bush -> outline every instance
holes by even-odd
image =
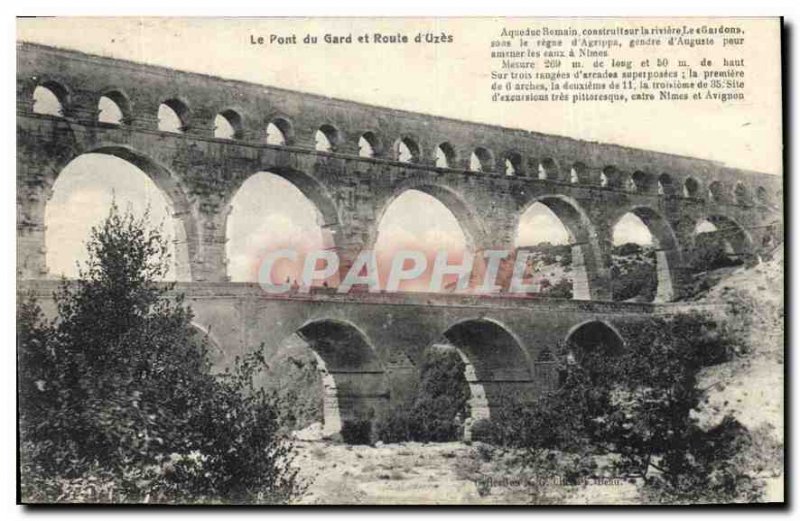
[[[730,359],[733,344],[727,336],[728,332],[703,315],[689,314],[663,318],[654,318],[625,327],[622,334],[629,340],[625,352],[616,354],[607,346],[599,345],[587,350],[576,346],[562,346],[560,360],[560,387],[532,404],[514,402],[503,404],[493,419],[488,434],[493,443],[524,450],[524,461],[533,468],[555,451],[572,455],[580,460],[580,472],[589,472],[592,467],[589,460],[593,454],[615,454],[614,467],[618,474],[644,477],[647,500],[725,501],[750,500],[757,497],[758,483],[748,473],[745,465],[729,466],[728,462],[752,442],[746,429],[729,418],[707,433],[701,430],[691,412],[700,405],[703,393],[697,386],[697,374],[702,367]]]
[[[22,301],[17,312],[21,498],[27,502],[76,500],[130,502],[287,502],[303,490],[291,465],[294,448],[278,435],[275,409],[265,393],[253,385],[253,375],[265,366],[259,351],[240,359],[221,375],[212,375],[205,339],[191,326],[192,312],[168,292],[173,286],[156,283],[167,270],[166,246],[159,232],[146,229],[145,222],[123,214],[114,205],[105,223],[94,229],[88,245],[89,259],[76,282],[63,284],[55,296],[58,319],[48,323],[33,300]]]
[[[492,420],[483,418],[485,419],[480,419],[474,422],[471,427],[471,440],[491,443],[495,441],[493,434],[497,429],[497,422],[493,422]],[[502,443],[498,444],[502,446]]]
[[[644,250],[640,244],[630,242],[614,247],[611,252],[616,255],[623,256],[630,256],[642,254]]]
[[[646,301],[652,301],[656,294],[658,286],[658,280],[654,261],[634,259],[627,266],[615,260],[611,270],[612,276],[612,299],[616,301],[623,301],[639,297]]]
[[[694,248],[690,256],[689,267],[692,272],[697,273],[704,272],[726,267],[741,265],[742,261],[733,257],[727,253],[725,241],[724,237],[717,232],[706,232],[697,235]]]
[[[257,384],[264,389],[273,402],[283,405],[277,411],[279,424],[283,433],[288,434],[296,430],[302,429],[316,422],[324,423],[323,404],[324,384],[317,360],[310,349],[305,347],[282,349],[268,361],[269,368],[257,376]]]
[[[470,394],[469,387],[464,376],[464,364],[457,352],[453,349],[444,350],[432,349],[426,352],[420,372],[420,384],[416,392],[409,398],[402,402],[393,404],[377,421],[376,432],[379,439],[385,442],[417,441],[424,442],[441,442],[459,440],[463,431],[463,422],[469,415],[468,402]]]
[[[550,297],[554,298],[573,299],[573,283],[570,279],[562,278],[555,284],[547,289],[546,294]]]

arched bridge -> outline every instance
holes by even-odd
[[[736,169],[709,161],[390,109],[21,42],[17,50],[17,125],[18,277],[45,294],[52,284],[46,281],[45,209],[55,181],[68,162],[86,153],[112,154],[137,166],[153,180],[169,200],[178,232],[178,273],[201,326],[216,338],[225,360],[260,341],[275,346],[293,335],[312,347],[335,378],[340,397],[357,397],[341,407],[343,415],[360,416],[388,397],[400,395],[422,348],[442,340],[456,346],[470,363],[474,394],[490,405],[497,386],[538,389],[549,377],[541,354],[566,338],[580,324],[601,323],[612,331],[614,323],[635,320],[661,309],[651,304],[610,303],[612,231],[618,220],[629,211],[643,219],[657,245],[658,301],[680,297],[698,221],[718,223],[737,253],[753,257],[782,237],[782,190],[781,177]],[[521,215],[535,202],[543,203],[561,219],[571,235],[575,301],[446,295],[336,295],[318,291],[307,296],[268,296],[252,285],[227,283],[226,223],[234,194],[252,174],[268,170],[290,181],[315,204],[345,269],[360,251],[375,244],[379,220],[390,203],[408,189],[420,190],[440,200],[457,218],[473,251],[512,250]],[[34,113],[34,93],[39,86],[50,90],[61,107],[57,114]],[[114,103],[121,117],[110,123],[99,118],[101,98]],[[158,112],[167,106],[178,122],[171,132],[159,127]],[[218,135],[218,118],[222,118],[230,133]]]

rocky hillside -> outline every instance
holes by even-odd
[[[782,458],[784,434],[784,260],[782,246],[771,259],[749,268],[738,268],[725,275],[695,302],[709,310],[741,343],[738,354],[732,361],[705,369],[701,375],[700,385],[708,390],[707,401],[699,414],[700,421],[708,426],[716,424],[727,414],[732,415],[752,433],[758,446],[754,464],[768,482],[768,496],[775,499],[782,496],[783,479],[776,469],[783,467]]]

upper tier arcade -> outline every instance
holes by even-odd
[[[375,242],[378,223],[387,205],[405,190],[418,189],[440,199],[460,221],[472,250],[511,249],[521,214],[534,202],[544,203],[563,221],[572,236],[576,299],[608,299],[611,237],[614,224],[629,211],[639,216],[652,232],[658,248],[659,300],[670,300],[680,293],[686,259],[694,244],[695,224],[704,219],[722,223],[738,253],[756,254],[782,238],[782,177],[726,167],[711,161],[475,123],[375,106],[20,42],[17,67],[18,189],[18,273],[23,279],[45,277],[44,210],[55,178],[70,161],[84,153],[108,153],[132,162],[151,177],[171,202],[180,233],[179,266],[183,278],[196,281],[226,280],[225,225],[234,193],[251,174],[270,170],[295,184],[318,208],[344,261]],[[32,108],[36,87],[46,87],[61,107],[57,114],[36,114]],[[100,121],[100,99],[111,100],[120,113],[117,122]],[[178,123],[172,132],[159,127],[159,107],[168,106]],[[221,117],[229,133],[219,135]]]

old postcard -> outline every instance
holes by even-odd
[[[379,505],[595,505],[784,503],[784,237],[781,51],[782,20],[769,18],[62,18],[18,19],[16,49],[18,462],[20,503]]]

